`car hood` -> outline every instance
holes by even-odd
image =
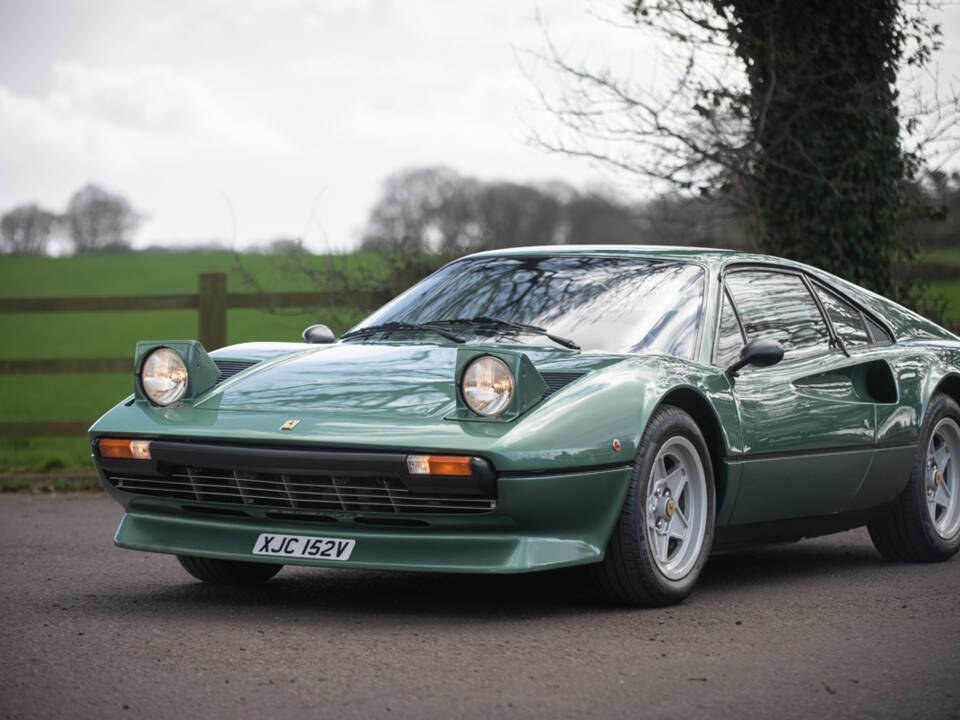
[[[390,344],[348,343],[307,350],[273,360],[264,361],[218,386],[198,400],[195,407],[202,409],[273,411],[285,410],[310,413],[329,412],[399,417],[431,417],[449,412],[456,404],[455,376],[458,347],[438,344]],[[563,359],[576,361],[576,355],[566,350],[555,351],[534,346],[523,346],[523,350],[534,363],[553,363]],[[597,365],[596,359],[589,359],[586,365]]]
[[[220,385],[200,400],[198,408],[215,406],[225,410],[295,409],[301,411],[354,411],[367,413],[418,416],[431,416],[455,401],[453,382],[457,348],[434,345],[396,345],[342,344],[316,350],[309,350],[276,360],[263,362]]]

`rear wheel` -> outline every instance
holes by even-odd
[[[283,566],[279,564],[272,564],[224,560],[189,556],[177,555],[178,560],[185,570],[197,579],[214,584],[239,585],[264,583],[277,574]]]
[[[625,604],[645,606],[660,606],[678,603],[690,594],[711,550],[715,517],[715,493],[713,473],[706,442],[694,419],[675,406],[664,405],[653,414],[643,435],[626,500],[603,561],[597,567],[599,583],[612,599]]]
[[[881,554],[889,559],[917,562],[930,562],[948,559],[960,549],[960,406],[947,395],[937,394],[931,399],[921,431],[910,479],[898,502],[887,516],[870,524],[868,528],[875,546]]]

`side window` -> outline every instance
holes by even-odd
[[[739,351],[745,343],[736,317],[727,292],[723,291],[722,304],[716,347],[715,364],[723,368],[727,367],[739,358]]]
[[[817,293],[837,334],[848,348],[869,344],[869,337],[860,311],[833,293],[818,285],[815,285]]]
[[[738,309],[748,341],[760,338],[775,340],[782,344],[785,359],[794,359],[830,351],[828,330],[816,303],[800,277],[792,274],[760,270],[732,271],[726,277],[726,285]]]

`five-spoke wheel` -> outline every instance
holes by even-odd
[[[947,559],[960,550],[960,406],[946,394],[938,393],[931,398],[924,417],[911,476],[897,503],[888,514],[868,524],[871,537],[877,549],[888,559],[927,562]]]
[[[712,548],[715,513],[715,489],[710,455],[703,434],[691,416],[678,407],[663,404],[652,415],[642,437],[626,499],[603,560],[596,568],[601,587],[616,601],[633,605],[656,606],[673,604],[682,601],[692,590]]]
[[[960,527],[960,497],[958,497],[958,476],[960,476],[960,426],[953,417],[944,417],[937,423],[932,432],[927,450],[926,489],[926,505],[933,527],[942,538],[948,539],[955,535]]]
[[[703,463],[692,442],[682,435],[676,435],[662,445],[654,461],[650,479],[647,485],[647,540],[657,567],[667,578],[676,580],[686,576],[697,560],[702,548],[706,523],[707,491]]]

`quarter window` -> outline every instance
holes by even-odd
[[[843,340],[845,347],[852,347],[869,344],[869,339],[862,315],[857,309],[833,293],[820,286],[815,285],[818,295],[837,334]]]
[[[893,339],[889,332],[869,317],[865,318],[871,333],[871,342],[877,344],[889,344],[893,342]]]
[[[829,332],[817,305],[801,278],[797,275],[768,271],[750,270],[729,273],[726,277],[726,284],[738,309],[748,341],[760,338],[775,340],[782,344],[785,359],[794,359],[829,351]]]

